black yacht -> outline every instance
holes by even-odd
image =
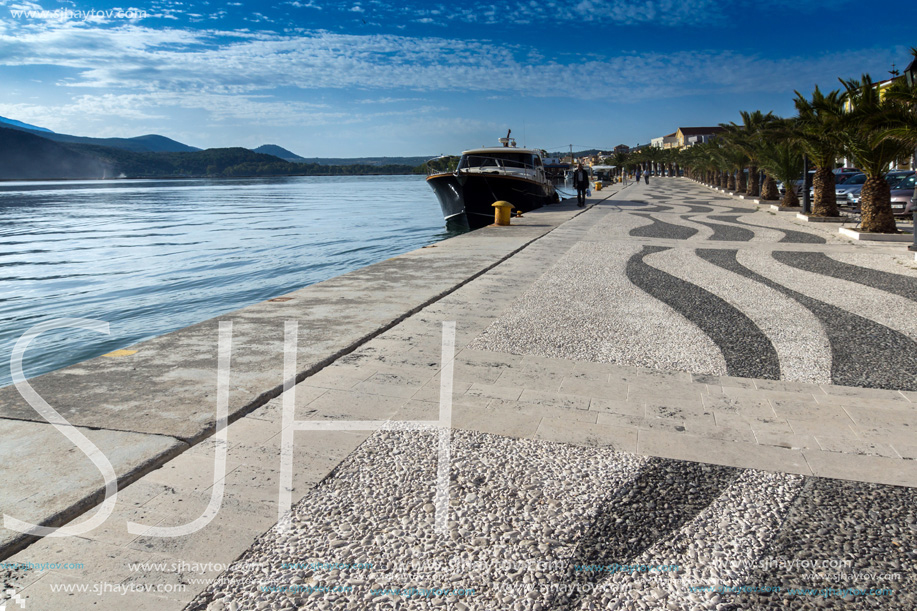
[[[455,171],[432,174],[426,178],[439,200],[447,224],[467,227],[473,229],[492,224],[494,220],[494,202],[506,201],[513,205],[515,211],[526,212],[560,200],[553,185],[546,176],[543,162],[544,150],[517,148],[515,140],[508,135],[498,140],[502,146],[475,149],[464,151]]]

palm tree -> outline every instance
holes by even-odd
[[[684,151],[685,163],[692,168],[692,173],[697,181],[698,179],[705,184],[712,186],[716,185],[717,167],[717,162],[714,156],[714,152],[717,147],[714,142],[706,142],[708,143],[697,144]]]
[[[674,157],[674,153],[673,149],[660,149],[659,160],[660,173],[664,173],[671,178],[672,175],[672,164]]]
[[[816,86],[810,102],[796,90],[795,105],[799,114],[793,140],[809,158],[815,167],[813,183],[814,189],[813,216],[830,217],[839,217],[836,201],[834,167],[836,158],[844,151],[844,142],[839,135],[844,117],[844,100],[841,91],[835,90],[826,95]]]
[[[782,138],[786,143],[787,121],[775,116],[775,120],[766,125],[760,134],[756,148],[759,165],[764,173],[765,180],[761,190],[761,200],[776,200],[780,198],[779,192],[777,186],[777,179],[772,171],[765,167],[762,158],[773,145],[777,141]]]
[[[720,125],[726,128],[733,144],[743,150],[747,157],[748,176],[746,185],[744,173],[739,176],[739,190],[754,198],[760,194],[758,150],[769,126],[780,119],[771,112],[765,114],[758,110],[751,112],[744,111],[740,112],[743,122],[742,126],[734,123]]]
[[[904,77],[895,81],[885,94],[888,99],[899,103],[906,109],[910,109],[910,113],[906,113],[901,124],[890,126],[886,132],[886,137],[897,139],[911,148],[917,147],[917,82],[909,83]],[[917,62],[917,47],[912,47],[911,52]],[[915,157],[915,163],[917,163],[917,151],[914,151]]]
[[[743,170],[748,164],[751,158],[750,151],[753,151],[753,139],[749,131],[743,127],[733,123],[720,125],[726,130],[717,140],[725,151],[720,153],[731,172],[738,176],[738,181],[732,173],[729,180],[731,185],[728,189],[742,193],[746,192],[745,175]]]
[[[787,134],[793,130],[793,120],[782,120],[771,129],[771,137],[764,140],[758,156],[759,162],[770,180],[777,179],[784,183],[786,191],[781,202],[781,206],[790,207],[799,206],[799,201],[796,191],[797,185],[801,177],[803,161],[800,149]],[[777,199],[778,193],[772,199]],[[764,199],[771,199],[763,195]],[[773,190],[776,191],[776,183]]]
[[[743,175],[743,170],[748,161],[748,157],[742,149],[736,146],[731,145],[728,141],[724,141],[722,146],[719,151],[719,156],[723,165],[728,170],[728,183],[727,190],[731,190],[736,191],[736,175]]]
[[[860,79],[841,80],[846,90],[844,97],[850,108],[845,116],[841,134],[848,150],[853,156],[857,165],[868,177],[861,191],[860,205],[863,231],[882,233],[898,233],[890,202],[890,187],[884,178],[891,164],[900,158],[910,155],[912,150],[906,138],[891,137],[890,133],[896,133],[912,121],[911,111],[901,100],[897,92],[893,97],[888,97],[867,73]]]
[[[628,161],[628,154],[620,151],[615,153],[611,159],[611,165],[615,165],[615,171],[616,175],[621,176],[625,173],[625,167]],[[606,164],[608,161],[606,159]]]
[[[661,160],[662,154],[662,149],[650,145],[641,150],[641,157],[644,163],[644,171],[656,171],[658,162]]]
[[[683,166],[683,159],[684,157],[682,149],[672,148],[669,150],[670,176],[677,177],[680,175],[680,170]]]
[[[773,175],[765,169],[765,181],[761,191],[761,200],[776,200],[780,197],[777,186],[777,182]]]

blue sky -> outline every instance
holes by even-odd
[[[894,63],[901,69],[912,59],[908,48],[917,45],[917,3],[860,3],[843,0],[571,0],[511,0],[396,3],[378,0],[290,0],[268,4],[232,0],[159,0],[129,6],[108,1],[0,0],[0,115],[62,132],[103,137],[158,133],[198,147],[280,145],[304,156],[434,155],[492,143],[510,127],[521,143],[555,150],[643,143],[681,127],[739,121],[739,110],[773,111],[784,116],[793,114],[793,89],[809,94],[816,83],[825,88],[839,87],[837,77],[856,77],[865,71],[884,79]]]

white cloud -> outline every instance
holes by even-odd
[[[905,49],[855,51],[804,58],[773,59],[727,51],[686,51],[671,53],[627,51],[612,57],[582,55],[565,64],[542,56],[537,49],[492,41],[386,35],[349,35],[320,32],[298,36],[246,31],[158,29],[129,24],[101,29],[70,22],[59,24],[34,24],[13,34],[0,33],[0,66],[57,66],[69,69],[73,76],[58,83],[73,91],[71,104],[47,110],[47,116],[92,112],[93,103],[99,114],[137,120],[163,116],[167,107],[204,110],[214,121],[245,120],[283,125],[305,122],[360,121],[357,113],[309,102],[311,90],[350,91],[351,104],[420,102],[411,92],[451,92],[489,98],[496,96],[540,98],[561,97],[626,102],[705,94],[805,91],[817,83],[832,89],[838,76],[848,76],[849,66],[885,65],[908,54]],[[37,120],[35,108],[9,115]],[[364,100],[363,92],[380,92]]]

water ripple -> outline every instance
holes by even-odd
[[[292,177],[266,179],[103,181],[82,181],[0,184],[0,339],[0,387],[10,383],[8,364],[13,344],[31,325],[57,318],[95,318],[111,323],[111,337],[77,330],[60,330],[35,339],[23,363],[27,376],[34,376],[255,303],[448,237],[436,200],[421,177]]]

